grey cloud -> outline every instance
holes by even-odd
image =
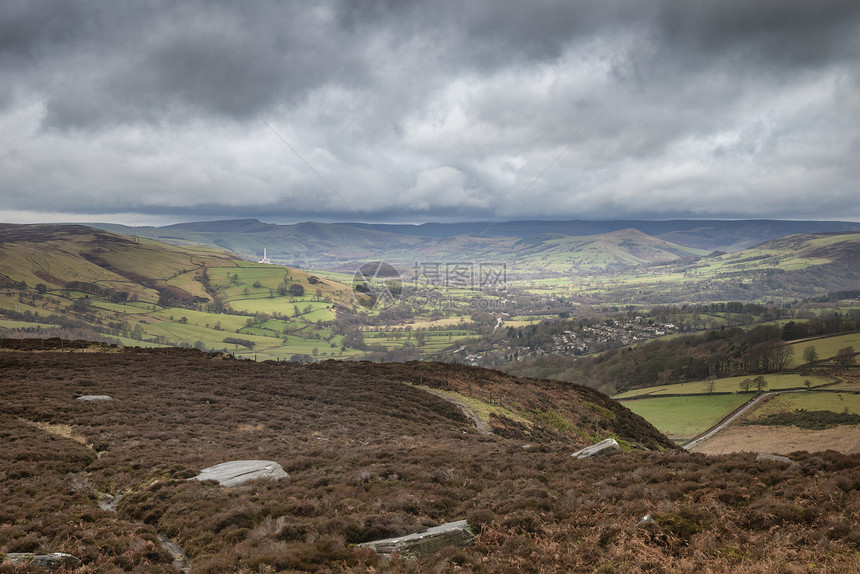
[[[253,216],[269,213],[296,217],[389,219],[539,216],[552,217],[731,215],[779,216],[860,218],[853,195],[859,124],[860,5],[856,2],[756,1],[457,1],[197,2],[105,3],[13,0],[0,5],[0,166],[7,183],[0,183],[5,209],[35,210],[46,203],[65,210]],[[334,195],[278,137],[282,137],[336,189]],[[515,201],[528,187],[527,202]],[[49,200],[28,200],[36,192]]]

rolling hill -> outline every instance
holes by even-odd
[[[0,225],[0,315],[5,316],[0,328],[47,330],[47,335],[98,338],[130,344],[186,346],[260,354],[264,357],[311,356],[315,350],[322,356],[345,352],[331,326],[337,308],[350,309],[365,296],[353,292],[350,286],[285,267],[247,262],[228,252],[210,247],[171,245],[145,238],[125,236],[85,226],[67,225]]]
[[[389,230],[384,226],[371,227],[346,224],[302,223],[292,225],[265,224],[256,220],[234,220],[180,224],[157,228],[150,227],[132,228],[114,225],[98,226],[119,233],[143,236],[170,243],[185,245],[206,245],[226,249],[250,260],[259,259],[265,247],[272,261],[295,267],[353,272],[365,261],[384,260],[406,271],[417,262],[461,262],[505,263],[520,276],[601,272],[646,263],[672,261],[680,258],[705,255],[703,250],[676,245],[630,228],[615,229],[602,234],[574,236],[567,234],[541,232],[522,235],[482,235],[478,225],[471,226],[475,233],[461,233],[438,236],[424,236],[402,232],[402,227],[394,226]]]

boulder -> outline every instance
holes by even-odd
[[[756,462],[769,461],[781,463],[786,464],[797,464],[793,460],[787,457],[771,454],[769,453],[759,452],[756,458]]]
[[[576,452],[571,455],[572,457],[580,459],[612,454],[623,452],[617,441],[613,438],[609,438]]]
[[[411,558],[420,559],[433,554],[443,547],[449,546],[464,547],[474,540],[475,536],[470,529],[466,520],[462,520],[430,528],[423,532],[359,544],[358,546],[372,549],[383,557],[388,558],[395,553],[404,558]]]
[[[215,480],[223,486],[230,487],[238,485],[250,480],[265,478],[275,480],[289,477],[280,464],[272,461],[262,460],[238,460],[223,463],[204,469],[196,476],[188,480]]]
[[[5,556],[5,559],[16,565],[30,565],[53,570],[57,570],[64,566],[75,568],[81,565],[81,561],[76,557],[72,555],[64,553],[55,553],[40,555],[32,553],[8,553],[4,555],[0,553],[0,556]]]
[[[646,514],[637,524],[638,527],[643,528],[652,528],[657,526],[657,522],[654,519],[650,514]]]
[[[105,395],[84,395],[77,397],[77,401],[78,400],[86,402],[103,401],[109,401],[113,400],[111,396]]]

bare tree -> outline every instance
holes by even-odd
[[[803,348],[803,358],[806,363],[810,364],[815,362],[818,360],[819,356],[815,346],[810,345]]]
[[[835,360],[836,364],[843,368],[847,368],[852,365],[856,363],[855,352],[853,346],[848,346],[838,350],[835,356]]]

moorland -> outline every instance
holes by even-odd
[[[3,440],[0,509],[0,552],[68,552],[83,561],[73,572],[265,572],[803,572],[851,572],[859,569],[860,458],[832,451],[791,453],[792,463],[756,459],[755,453],[708,456],[681,450],[620,403],[577,384],[515,378],[496,371],[442,363],[256,362],[194,350],[123,348],[81,342],[5,339],[0,356]],[[446,547],[419,560],[385,559],[354,544],[465,518],[478,537],[468,547]],[[267,459],[280,463],[290,476],[277,481],[259,480],[226,489],[213,481],[188,481],[204,467],[234,459]],[[607,435],[617,437],[626,452],[605,458],[573,459],[571,452]],[[471,410],[490,424],[491,435],[480,431],[458,405],[429,390],[476,401]],[[188,559],[184,565],[163,547],[170,540]],[[83,402],[81,395],[109,395],[113,400]],[[502,396],[502,404],[479,408],[491,396]],[[1,572],[33,571],[4,563]],[[647,513],[654,524],[639,525]]]

